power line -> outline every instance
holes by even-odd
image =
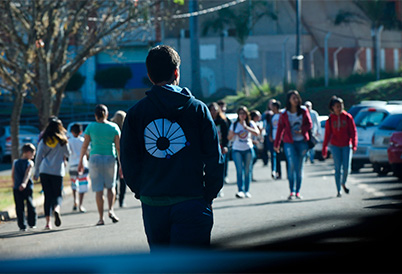
[[[247,0],[235,0],[215,7],[209,8],[199,11],[182,14],[180,14],[172,16],[172,19],[180,19],[203,15],[221,10],[227,8],[234,6],[241,3],[245,2]]]

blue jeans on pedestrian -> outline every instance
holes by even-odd
[[[303,141],[295,141],[292,143],[284,143],[284,149],[285,153],[288,163],[288,177],[290,192],[293,193],[299,193],[301,187],[303,175],[303,168],[306,155],[308,148],[307,142]]]
[[[338,193],[342,192],[341,191],[341,186],[346,184],[347,178],[351,168],[352,149],[348,146],[341,147],[337,146],[330,145],[330,149],[334,160],[335,172],[335,180]]]
[[[254,156],[253,153],[252,148],[248,150],[243,151],[237,150],[233,150],[232,153],[232,157],[236,167],[237,181],[238,191],[241,192],[248,192],[249,190],[252,174],[252,160]]]
[[[147,238],[151,251],[155,251],[156,248],[165,246],[176,247],[190,246],[193,247],[205,247],[209,246],[212,227],[213,225],[213,214],[211,206],[203,199],[193,199],[167,206],[152,206],[142,203],[142,209],[144,226]]]

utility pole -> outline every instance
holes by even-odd
[[[198,16],[190,16],[189,20],[190,28],[190,41],[191,63],[191,69],[192,87],[191,89],[194,95],[199,98],[202,97],[201,74],[200,64],[199,41],[198,20]],[[189,11],[190,13],[198,11],[198,0],[189,0]]]
[[[301,0],[296,0],[296,54],[292,58],[293,69],[297,71],[297,89],[300,90],[303,88],[303,62],[304,56],[300,53],[302,52],[301,45]]]

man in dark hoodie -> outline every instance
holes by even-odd
[[[122,170],[127,184],[142,204],[144,227],[151,250],[159,246],[208,246],[210,242],[210,235],[213,224],[212,201],[217,195],[223,184],[223,160],[220,149],[217,131],[209,111],[206,105],[193,97],[189,89],[178,87],[180,75],[180,57],[174,49],[165,45],[155,46],[150,50],[146,59],[146,64],[149,78],[154,85],[146,94],[147,96],[131,108],[128,112],[123,126],[121,140],[121,160]]]

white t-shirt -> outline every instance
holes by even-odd
[[[302,114],[298,115],[297,116],[297,112],[293,113],[287,111],[287,113],[291,129],[292,137],[294,141],[303,141],[304,139],[303,135],[301,133],[297,133],[295,132],[301,130],[303,116]]]
[[[84,141],[84,137],[80,136],[78,137],[72,137],[68,140],[71,151],[71,153],[69,159],[69,165],[72,166],[78,166],[81,149]],[[84,167],[88,167],[88,163],[86,155],[84,155],[83,161],[83,165]]]
[[[275,140],[278,126],[280,115],[280,113],[278,113],[273,115],[271,120],[272,130],[272,139]]]
[[[229,129],[230,130],[237,134],[234,138],[233,141],[232,149],[235,150],[244,151],[253,148],[252,135],[250,132],[245,129],[244,128],[239,122],[236,122],[232,123]],[[253,129],[257,128],[257,127],[254,121],[250,121],[250,127],[255,128]],[[236,124],[236,128],[234,130],[234,128],[235,123]]]

